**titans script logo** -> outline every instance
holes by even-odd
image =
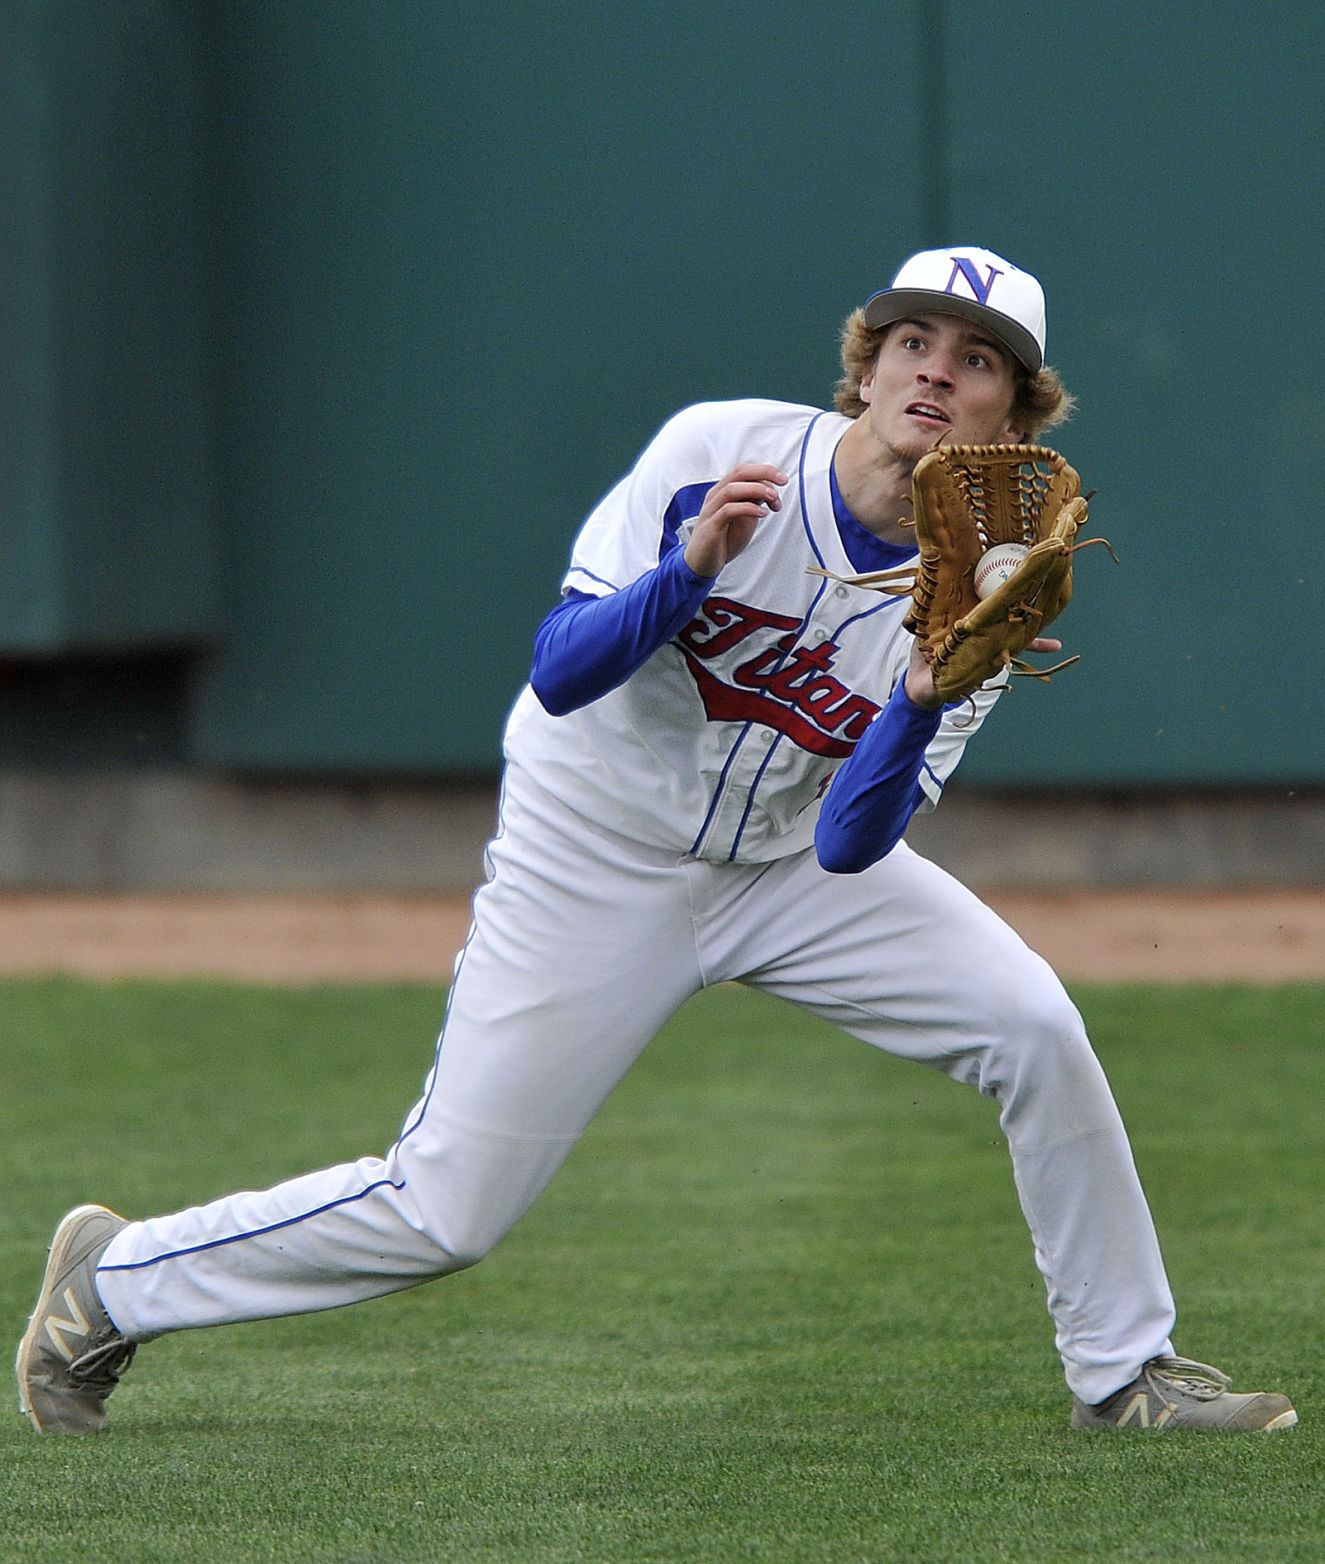
[[[708,720],[758,723],[776,729],[806,751],[829,758],[848,757],[881,708],[834,677],[831,671],[839,646],[830,639],[809,647],[798,643],[801,619],[766,612],[722,596],[707,599],[700,614],[674,638],[696,683]]]

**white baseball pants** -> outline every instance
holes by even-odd
[[[782,997],[880,1049],[940,1069],[997,1101],[1070,1389],[1089,1403],[1103,1400],[1169,1345],[1174,1309],[1157,1241],[1123,1126],[1078,1014],[1051,969],[967,889],[903,844],[862,875],[829,876],[808,852],[764,865],[714,865],[626,841],[576,816],[514,767],[505,780],[499,834],[489,848],[490,878],[475,897],[473,930],[460,957],[435,1063],[395,1145],[386,1153],[126,1227],[110,1244],[97,1275],[100,1294],[119,1330],[138,1342],[180,1329],[327,1309],[404,1288],[478,1262],[537,1198],[622,1075],[674,1011],[702,986],[733,979]]]

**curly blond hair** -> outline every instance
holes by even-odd
[[[1056,370],[1046,366],[1033,373],[1014,359],[1015,384],[1012,421],[1017,427],[1024,427],[1026,438],[1032,439],[1068,418],[1075,407],[1075,399],[1065,388]],[[835,389],[834,404],[838,412],[852,418],[859,417],[866,407],[860,396],[860,382],[873,365],[890,325],[874,328],[866,326],[862,309],[856,308],[844,323],[841,334],[841,358],[844,372]]]

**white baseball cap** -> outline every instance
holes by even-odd
[[[954,314],[981,324],[1009,348],[1030,371],[1037,372],[1043,365],[1046,323],[1044,293],[1038,280],[990,251],[967,245],[921,252],[910,257],[898,271],[889,288],[873,294],[864,306],[865,325],[873,329],[924,311]]]

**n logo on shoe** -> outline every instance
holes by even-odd
[[[1117,1427],[1134,1426],[1145,1428],[1161,1428],[1173,1418],[1177,1410],[1176,1402],[1164,1402],[1158,1415],[1152,1420],[1150,1413],[1150,1398],[1145,1391],[1136,1394],[1117,1418]]]
[[[45,1323],[47,1333],[58,1353],[67,1361],[73,1362],[75,1353],[63,1336],[66,1331],[77,1340],[88,1335],[91,1327],[78,1304],[71,1287],[64,1290],[64,1299],[70,1318],[63,1318],[53,1313],[49,1315]]]

